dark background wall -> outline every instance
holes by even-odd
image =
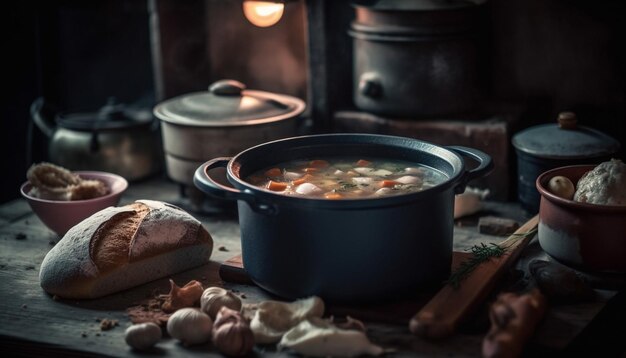
[[[29,106],[37,96],[44,96],[65,111],[97,109],[111,94],[126,102],[153,105],[157,99],[204,88],[211,81],[224,77],[244,79],[250,87],[307,97],[311,80],[307,73],[306,49],[320,44],[306,44],[305,4],[322,3],[315,18],[322,21],[326,57],[322,65],[327,67],[328,84],[324,92],[329,110],[352,108],[351,40],[347,33],[353,13],[348,1],[302,0],[289,5],[284,18],[277,27],[266,29],[249,28],[240,14],[238,0],[199,0],[180,2],[170,0],[72,1],[67,0],[52,2],[28,0],[5,4],[3,73],[2,120],[0,139],[3,174],[0,203],[17,197],[19,184],[24,181],[26,168],[32,163],[46,159],[46,138],[37,130],[31,131],[32,140],[28,142],[30,122]],[[486,67],[490,70],[486,80],[490,99],[510,103],[521,109],[519,129],[535,124],[554,121],[559,111],[576,110],[582,123],[608,133],[626,145],[626,37],[626,3],[618,0],[587,1],[575,0],[492,0],[490,4],[490,37]],[[155,14],[160,16],[160,60],[153,63],[150,26]]]

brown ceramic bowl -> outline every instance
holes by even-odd
[[[588,171],[593,169],[595,165],[576,165],[556,168],[545,172],[536,179],[536,187],[541,195],[539,216],[538,237],[542,249],[551,256],[563,263],[582,270],[592,272],[603,272],[626,273],[626,206],[602,205],[577,202],[559,197],[551,193],[548,189],[548,181],[555,176],[563,176],[568,178],[575,184]]]

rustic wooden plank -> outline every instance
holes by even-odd
[[[452,335],[460,324],[487,296],[507,267],[511,266],[534,235],[529,235],[537,226],[539,218],[535,216],[521,227],[508,239],[499,245],[507,250],[502,256],[493,258],[477,266],[475,270],[468,275],[459,287],[445,286],[411,319],[411,332],[421,336],[431,338],[440,338]]]
[[[129,350],[123,340],[123,331],[130,323],[125,313],[125,308],[146,298],[155,290],[166,292],[169,287],[167,279],[160,279],[132,289],[96,300],[76,301],[55,301],[39,287],[38,273],[41,261],[58,237],[44,226],[31,212],[24,216],[18,216],[0,228],[0,351],[19,349],[29,355],[136,357],[138,353]],[[221,282],[217,272],[220,262],[240,253],[240,233],[236,218],[225,216],[205,216],[193,213],[213,236],[215,247],[210,264],[175,275],[175,281],[181,284],[195,278],[207,285],[223,285],[243,297],[246,304],[273,298],[259,287]],[[484,332],[478,331],[462,332],[441,342],[429,342],[410,334],[404,325],[369,324],[368,335],[372,340],[388,348],[394,348],[403,356],[430,356],[434,355],[465,356],[477,355]],[[562,347],[589,321],[602,306],[602,301],[585,306],[555,307],[544,323],[549,329],[542,332],[537,342],[543,346]],[[475,226],[480,215],[503,214],[518,221],[521,214],[518,207],[486,203],[485,210],[474,217],[465,218],[455,229],[455,249],[464,250],[479,242],[502,242],[502,237],[478,234]],[[148,198],[156,200],[177,200],[178,185],[160,179],[139,183],[132,183],[123,199],[122,204],[138,198]],[[161,356],[184,356],[195,357],[215,355],[215,349],[208,345],[186,349],[170,338],[164,338],[151,353]],[[119,319],[120,326],[105,332],[101,332],[96,318]],[[519,268],[542,252],[535,243],[520,257]],[[255,347],[255,354],[265,356],[287,356],[269,347]],[[562,329],[559,337],[550,336],[551,328]],[[27,237],[21,240],[15,238],[21,232]]]

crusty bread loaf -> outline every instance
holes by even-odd
[[[49,252],[44,259],[40,271],[40,282],[43,289],[51,294],[66,298],[95,298],[123,290],[203,264],[209,261],[213,246],[212,238],[199,221],[178,207],[163,202],[147,200],[139,200],[132,204],[120,207],[110,207],[96,213],[70,229],[60,241]]]

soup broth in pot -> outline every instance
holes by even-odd
[[[314,198],[323,198],[332,200],[369,198],[418,192],[432,187],[444,182],[447,178],[444,174],[432,168],[407,161],[376,158],[322,158],[284,162],[258,171],[244,179],[253,185],[283,194]]]

